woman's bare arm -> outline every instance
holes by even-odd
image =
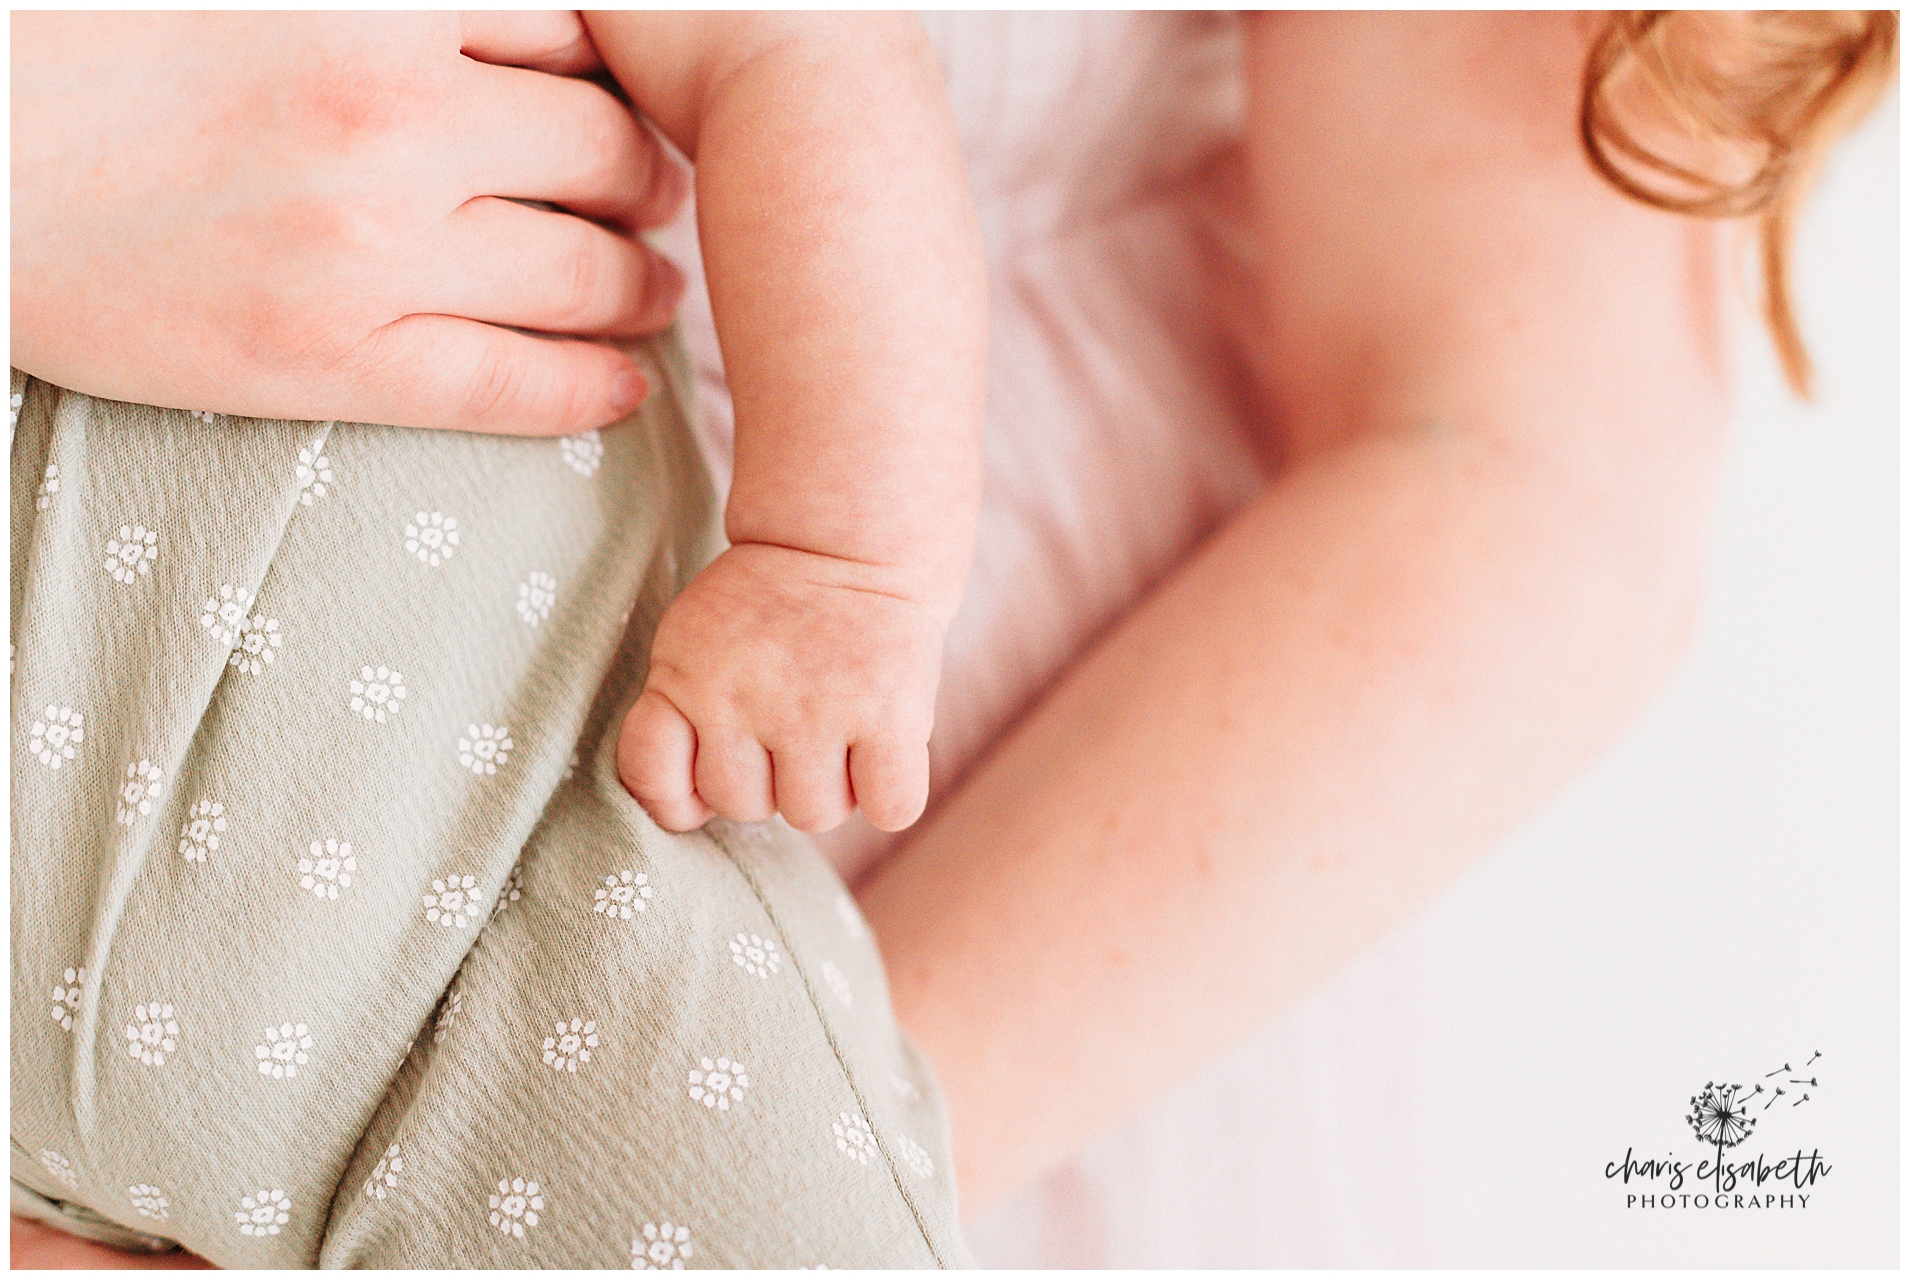
[[[1570,15],[1313,15],[1260,18],[1249,23],[1250,139],[1266,286],[1260,340],[1272,432],[1286,459],[1276,483],[1090,650],[863,892],[889,964],[898,1014],[935,1063],[952,1107],[959,1178],[969,1211],[1033,1176],[1254,1029],[1385,931],[1550,795],[1626,724],[1675,662],[1693,622],[1710,494],[1722,450],[1724,410],[1712,232],[1629,202],[1601,184],[1577,153],[1573,107],[1585,32]]]

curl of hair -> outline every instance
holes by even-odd
[[[1797,395],[1809,396],[1811,365],[1792,310],[1788,265],[1791,240],[1802,201],[1830,146],[1878,100],[1895,75],[1899,20],[1893,11],[1621,11],[1612,14],[1590,47],[1583,77],[1579,120],[1582,143],[1593,167],[1620,191],[1647,204],[1682,214],[1723,219],[1755,218],[1764,287],[1763,314],[1787,379]]]

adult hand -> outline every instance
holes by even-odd
[[[639,403],[648,390],[631,360],[604,344],[529,336],[500,326],[576,335],[636,336],[668,324],[683,277],[633,235],[672,216],[688,183],[626,107],[597,84],[566,76],[596,68],[596,57],[574,13],[20,13],[12,24],[12,364],[55,383],[102,397],[253,416],[353,420],[502,432],[567,433],[605,424]],[[526,207],[513,199],[549,201],[568,213]]]

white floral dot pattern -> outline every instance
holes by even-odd
[[[458,522],[440,512],[425,513],[420,510],[413,521],[407,522],[404,529],[404,545],[406,550],[428,566],[435,568],[453,556],[459,543]]]
[[[49,1176],[71,1191],[77,1190],[78,1176],[67,1157],[53,1149],[43,1148],[39,1153],[39,1159]]]
[[[466,734],[458,739],[457,751],[460,764],[474,773],[483,776],[495,775],[499,767],[507,763],[514,744],[507,726],[488,724],[469,724]]]
[[[454,988],[448,995],[435,1023],[433,1037],[433,1044],[442,1043],[451,1033],[462,1010],[463,997],[461,988]]]
[[[175,1051],[180,1033],[173,1004],[156,1001],[135,1005],[134,1020],[125,1027],[129,1054],[146,1066],[156,1067],[163,1066],[168,1055]]]
[[[71,1031],[74,1019],[82,999],[87,970],[83,965],[65,969],[60,982],[54,984],[51,991],[50,1017],[65,1031]]]
[[[600,465],[604,456],[604,448],[600,431],[590,430],[576,435],[561,437],[559,441],[560,454],[567,465],[579,474],[586,477],[593,475]]]
[[[35,505],[37,510],[47,510],[60,488],[60,478],[57,464],[48,463],[36,495]]]
[[[228,659],[229,665],[248,675],[257,675],[274,662],[283,639],[278,620],[256,614],[242,623],[239,639]]]
[[[12,392],[9,398],[9,441],[11,445],[12,433],[17,426],[17,422],[20,411],[23,406],[24,396],[23,392]]]
[[[626,869],[615,874],[602,877],[601,886],[594,891],[592,911],[613,919],[630,920],[637,914],[645,911],[653,892],[646,875]]]
[[[150,814],[163,790],[163,771],[150,760],[141,759],[128,764],[124,781],[119,789],[116,808],[116,820],[123,825],[132,825],[141,817]]]
[[[204,863],[220,846],[222,836],[228,825],[223,804],[209,799],[203,799],[194,803],[188,810],[187,820],[182,827],[178,850],[186,861]]]
[[[821,974],[830,991],[845,1008],[853,1006],[853,993],[847,979],[832,961],[825,961],[821,967]]]
[[[399,1175],[404,1169],[402,1154],[399,1144],[394,1143],[389,1146],[376,1164],[364,1188],[364,1194],[368,1197],[383,1201],[397,1188]]]
[[[349,681],[349,710],[368,720],[383,724],[398,713],[407,695],[403,674],[383,665],[376,667],[362,665],[359,678]]]
[[[891,1086],[898,1098],[905,1100],[913,1100],[920,1099],[921,1095],[919,1091],[913,1083],[898,1073],[891,1070],[889,1076]]]
[[[334,478],[329,458],[314,448],[300,448],[295,469],[295,476],[299,489],[298,500],[305,506],[312,506],[316,499],[325,497]]]
[[[157,556],[157,533],[137,524],[125,524],[120,527],[116,537],[109,539],[106,548],[105,567],[113,579],[122,584],[129,584],[148,574]]]
[[[713,1059],[705,1057],[699,1059],[700,1069],[688,1072],[688,1096],[705,1107],[723,1111],[729,1110],[732,1103],[741,1101],[750,1084],[746,1069],[743,1064],[724,1057]]]
[[[666,1220],[660,1223],[646,1222],[638,1235],[633,1237],[631,1269],[684,1269],[686,1261],[694,1256],[694,1249],[689,1228]]]
[[[560,1020],[555,1026],[556,1034],[543,1040],[542,1061],[556,1071],[576,1074],[580,1065],[589,1063],[592,1050],[600,1045],[596,1021],[573,1018],[566,1022]]]
[[[448,928],[464,928],[481,913],[482,907],[478,900],[476,876],[471,875],[453,875],[431,881],[431,891],[422,896],[427,921]]]
[[[300,887],[321,899],[336,900],[341,889],[350,888],[358,863],[350,843],[331,838],[310,842],[307,855],[296,860]]]
[[[248,625],[250,609],[254,598],[248,590],[236,584],[227,583],[220,586],[216,595],[207,599],[200,616],[200,623],[217,642],[229,646],[236,645]]]
[[[193,410],[189,412],[190,418],[208,425],[216,424],[220,416],[217,412],[201,410]]]
[[[77,749],[84,739],[84,715],[67,706],[47,705],[43,716],[32,721],[29,734],[29,750],[43,765],[56,770],[76,757]]]
[[[867,1165],[876,1153],[874,1136],[868,1123],[859,1112],[843,1111],[832,1124],[836,1148],[848,1158],[861,1165]]]
[[[541,1188],[537,1181],[516,1177],[497,1182],[497,1191],[489,1196],[489,1222],[503,1233],[518,1239],[523,1239],[527,1228],[536,1227],[545,1206]]]
[[[925,1149],[908,1136],[904,1134],[896,1136],[896,1147],[903,1164],[919,1178],[931,1178],[935,1170],[933,1159]]]
[[[287,1022],[264,1030],[264,1043],[255,1046],[255,1058],[258,1071],[275,1079],[296,1079],[299,1067],[307,1065],[314,1041],[307,1024]]]
[[[778,972],[781,964],[781,958],[774,941],[756,935],[739,932],[728,943],[733,962],[749,974],[765,980]]]
[[[283,1189],[274,1188],[259,1191],[242,1196],[234,1218],[240,1232],[248,1236],[260,1237],[278,1234],[289,1221],[291,1205],[290,1198]]]
[[[128,1197],[135,1211],[142,1217],[164,1220],[169,1218],[169,1200],[159,1187],[150,1184],[138,1183],[128,1187]]]
[[[533,571],[519,587],[516,607],[518,614],[523,621],[534,628],[548,618],[554,604],[557,585],[556,579],[550,574],[540,571]]]

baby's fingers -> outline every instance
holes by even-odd
[[[668,699],[654,689],[646,688],[628,713],[621,729],[617,749],[618,772],[623,785],[659,825],[669,831],[687,831],[702,826],[713,814],[695,791],[694,778],[697,742],[696,730]]]
[[[753,737],[738,730],[706,727],[699,735],[695,767],[695,781],[698,793],[717,814],[737,823],[766,821],[775,811],[772,793],[770,759],[767,750]]]
[[[832,830],[846,820],[855,806],[846,764],[846,755],[839,742],[833,750],[779,750],[772,753],[774,797],[776,808],[790,825],[801,831],[815,833]]]
[[[926,745],[890,738],[874,738],[854,743],[849,754],[849,770],[856,802],[868,822],[884,831],[899,831],[913,824],[925,809],[928,794],[929,772]]]

